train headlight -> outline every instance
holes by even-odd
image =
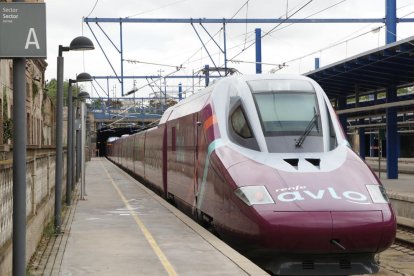
[[[366,185],[368,191],[373,202],[376,203],[389,203],[389,200],[385,190],[383,186],[381,185]]]
[[[237,196],[245,203],[249,206],[251,206],[255,204],[270,204],[274,203],[274,202],[267,190],[264,186],[244,186],[246,187],[241,187],[235,191],[236,196]]]

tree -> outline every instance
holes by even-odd
[[[54,104],[55,103],[56,103],[57,84],[57,80],[56,79],[52,79],[47,83],[46,87],[47,91],[47,95],[50,97]],[[67,100],[67,90],[68,92],[69,83],[68,81],[64,81],[63,86],[64,101],[66,104]],[[73,95],[77,95],[81,90],[82,86],[74,85],[72,85],[72,91]]]
[[[173,105],[177,104],[177,101],[171,98],[167,98],[166,101],[165,107],[164,109],[159,98],[154,98],[149,100],[147,108],[149,108],[151,113],[152,112],[159,113],[163,113],[163,111],[169,107],[173,106]]]
[[[104,103],[102,98],[98,98],[100,99],[93,99],[90,104],[90,108],[93,110],[97,110],[102,109],[103,103]]]
[[[119,100],[115,100],[111,99],[107,101],[106,102],[107,106],[112,108],[115,109],[121,109],[123,105],[123,103]]]

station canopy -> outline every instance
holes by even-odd
[[[369,94],[375,92],[384,91],[387,87],[392,86],[399,88],[406,87],[414,85],[414,36],[410,37],[360,54],[330,65],[312,71],[304,74],[318,82],[327,94],[329,98],[335,98],[339,96],[348,96],[355,95],[357,90],[359,95]]]

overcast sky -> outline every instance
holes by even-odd
[[[48,52],[46,79],[56,78],[56,59],[58,52],[58,45],[68,46],[74,37],[84,35],[92,39],[96,47],[95,51],[64,53],[65,61],[65,79],[75,78],[77,74],[85,71],[94,76],[114,76],[114,73],[88,27],[83,21],[83,17],[116,18],[125,17],[140,18],[232,18],[285,18],[295,13],[291,18],[304,18],[319,12],[310,18],[385,18],[385,0],[232,0],[84,0],[58,1],[46,1],[47,17]],[[282,63],[288,65],[276,73],[304,73],[313,69],[315,57],[319,57],[322,66],[383,45],[385,40],[385,31],[380,24],[295,24],[287,27],[286,23],[262,39],[262,50],[263,62],[276,65],[262,65],[265,74]],[[189,75],[201,69],[206,64],[213,66],[190,24],[151,24],[129,23],[123,25],[123,35],[124,59],[167,65],[184,67],[175,75]],[[254,38],[254,28],[262,28],[262,33],[272,30],[277,24],[226,24],[228,56],[226,58],[244,62],[229,62],[228,66],[233,67],[244,74],[255,73],[255,65],[247,62],[253,62],[255,58],[254,46],[246,49]],[[174,67],[124,62],[124,76],[158,75],[160,69],[162,76],[176,71]],[[90,25],[118,74],[120,74],[120,56],[95,23]],[[414,17],[414,0],[397,0],[397,17]],[[119,24],[111,23],[100,23],[102,28],[119,48]],[[414,23],[400,23],[397,27],[397,40],[414,35]],[[217,23],[204,25],[212,35],[218,33],[215,40],[222,45],[223,41],[223,33],[218,31],[223,27]],[[217,65],[223,65],[224,57],[211,41],[207,46]],[[114,80],[109,83],[110,96],[121,96],[121,85]],[[92,89],[91,85],[84,85],[85,89],[94,96],[106,96],[95,82],[98,93]],[[153,91],[149,86],[136,92],[136,97],[145,97]],[[169,80],[167,91],[176,91],[179,80]],[[125,81],[124,92],[133,89],[133,80]],[[201,28],[197,27],[205,42],[210,39]],[[185,89],[193,84],[192,80],[182,79]],[[136,87],[144,86],[148,81],[136,80]],[[100,81],[102,88],[107,91],[107,81]],[[334,47],[328,47],[339,42],[344,42]]]

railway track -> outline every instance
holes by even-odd
[[[411,255],[414,255],[414,225],[412,221],[413,220],[409,220],[399,217],[398,220],[397,229],[397,233],[393,247],[395,249]]]

